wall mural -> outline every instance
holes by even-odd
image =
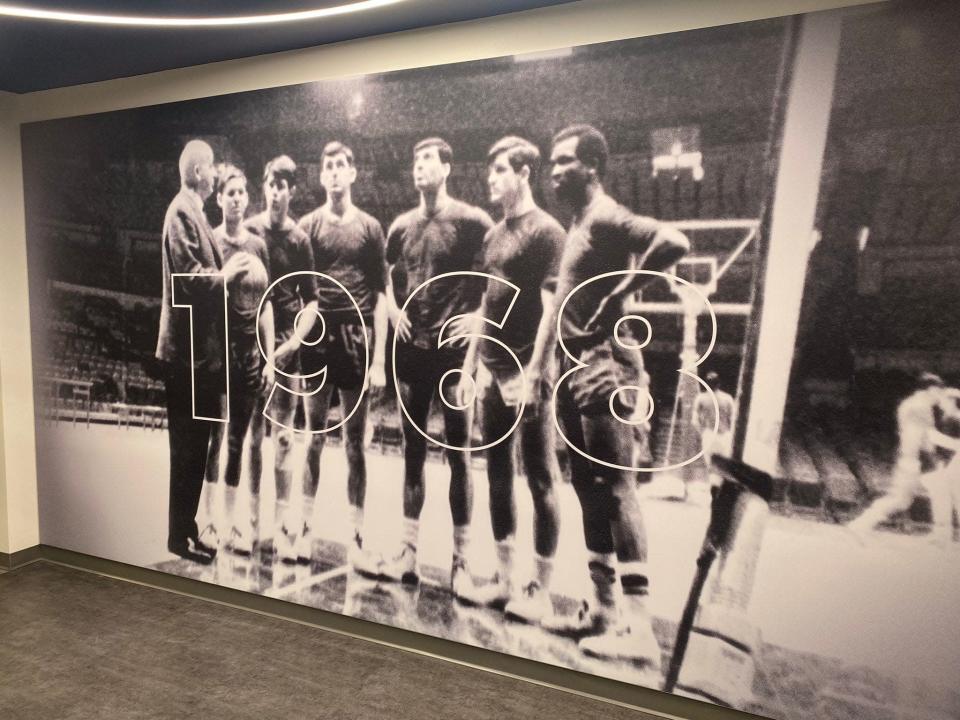
[[[792,186],[779,172],[804,18],[787,18],[525,55],[305,84],[25,125],[22,131],[33,328],[42,542],[751,711],[774,718],[960,718],[960,634],[955,509],[960,488],[960,334],[960,227],[956,213],[960,112],[955,10],[937,5],[877,7],[843,17],[815,226],[799,315],[783,422],[777,424],[778,461],[762,470],[743,463],[760,318],[771,284],[763,282],[772,208]]]

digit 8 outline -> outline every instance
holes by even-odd
[[[590,283],[609,277],[631,276],[641,274],[672,281],[689,288],[701,299],[709,314],[711,322],[711,338],[705,351],[694,364],[696,368],[707,359],[715,347],[717,336],[717,321],[715,312],[707,297],[693,283],[668,273],[650,270],[637,269],[613,271],[597,275],[582,282],[572,289],[562,301],[557,316],[557,340],[563,352],[575,365],[558,378],[554,386],[552,402],[554,424],[559,436],[570,449],[590,461],[613,469],[643,472],[658,472],[674,470],[694,462],[703,456],[702,448],[692,457],[685,461],[669,465],[650,468],[627,466],[609,462],[593,457],[573,444],[564,433],[557,411],[557,394],[562,383],[572,374],[588,366],[576,358],[566,346],[563,336],[563,316],[568,300]],[[613,341],[628,350],[637,350],[647,345],[652,339],[652,328],[646,318],[632,314],[620,318],[616,323]],[[645,322],[649,331],[647,341],[634,345],[627,345],[621,341],[616,332],[624,320],[633,318]],[[676,372],[692,377],[709,394],[715,410],[714,432],[719,430],[719,404],[714,392],[698,374],[679,368]],[[627,425],[638,424],[619,417],[613,410],[613,399],[621,390],[632,389],[639,390],[639,386],[622,386],[613,391],[609,400],[610,412],[616,420]],[[649,409],[646,417],[651,417],[655,411],[652,399],[648,392]]]
[[[270,404],[278,388],[292,395],[304,398],[312,397],[325,387],[327,376],[327,367],[325,366],[315,372],[308,374],[286,372],[271,364],[263,347],[259,324],[263,307],[275,286],[291,277],[307,275],[331,281],[349,298],[359,318],[363,333],[365,358],[363,388],[367,388],[369,370],[370,350],[367,338],[367,327],[357,302],[345,286],[333,277],[316,271],[302,270],[289,273],[272,282],[268,287],[261,298],[256,317],[258,331],[256,332],[258,348],[266,363],[271,366],[275,373],[294,380],[305,380],[321,377],[318,387],[309,392],[296,391],[276,380],[266,399],[262,413],[265,418],[275,425],[296,432],[303,432],[315,435],[331,432],[343,426],[359,408],[366,390],[360,393],[356,403],[349,413],[343,416],[340,422],[323,429],[301,428],[286,425],[268,414]],[[316,312],[325,333],[326,321],[318,308]],[[306,342],[298,335],[301,343],[312,347],[322,342],[323,338],[316,342]],[[295,321],[293,332],[297,335],[298,329]],[[298,320],[303,311],[302,307],[297,316]]]
[[[473,452],[489,449],[508,439],[518,426],[522,418],[525,405],[523,394],[521,397],[516,419],[510,428],[498,440],[477,446],[463,447],[452,445],[432,437],[415,423],[404,405],[397,373],[397,361],[396,356],[399,337],[394,333],[391,357],[397,392],[398,406],[404,417],[419,434],[429,441],[446,449],[454,451]],[[488,282],[493,281],[507,285],[515,292],[500,321],[482,316],[482,321],[501,329],[507,320],[521,291],[518,286],[502,278],[478,271],[453,271],[434,276],[418,285],[408,296],[400,311],[405,314],[412,299],[428,285],[435,281],[446,278],[471,276],[485,278]],[[448,326],[455,321],[468,315],[463,313],[449,317],[441,327],[438,340],[438,349],[457,340],[471,337],[472,333],[444,337]],[[481,340],[492,342],[504,349],[516,365],[520,374],[521,382],[526,383],[524,368],[515,354],[506,344],[495,338],[479,334]],[[462,368],[454,368],[443,374],[437,388],[442,402],[453,410],[467,411],[448,402],[443,398],[442,383],[452,373],[462,373]],[[474,403],[477,398],[474,392]]]

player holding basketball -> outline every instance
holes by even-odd
[[[544,617],[543,626],[556,632],[595,633],[579,640],[581,651],[594,656],[642,662],[653,667],[659,666],[660,652],[645,603],[648,590],[646,534],[631,471],[609,466],[632,467],[633,428],[619,419],[633,416],[637,391],[616,392],[619,388],[640,386],[641,380],[636,355],[618,335],[617,321],[623,316],[623,301],[647,281],[649,276],[623,275],[597,279],[574,291],[584,282],[617,268],[663,271],[675,264],[689,249],[688,239],[674,228],[650,218],[635,215],[605,194],[602,183],[609,153],[603,133],[588,125],[573,125],[561,131],[553,138],[551,179],[557,198],[573,212],[560,267],[556,297],[561,307],[560,330],[564,351],[556,393],[557,415],[570,447],[572,481],[581,505],[594,597],[583,603],[577,615]],[[574,370],[575,360],[586,366]]]
[[[937,447],[954,452],[960,449],[960,440],[938,430],[937,421],[945,412],[952,416],[956,414],[956,391],[945,387],[943,379],[932,373],[924,373],[920,376],[917,389],[900,403],[897,409],[899,447],[890,485],[885,494],[877,499],[858,517],[847,525],[861,539],[869,531],[895,513],[907,510],[928,482],[936,484],[930,488],[936,541],[940,541],[952,522],[952,503],[947,503],[949,510],[940,502],[940,483],[943,479],[943,469],[937,457]]]
[[[418,580],[416,560],[420,516],[424,501],[424,467],[426,456],[426,438],[423,434],[434,394],[441,392],[446,444],[454,448],[466,447],[468,440],[468,415],[457,408],[456,385],[447,374],[461,371],[466,353],[465,342],[439,347],[440,330],[448,320],[456,318],[447,329],[450,336],[470,334],[485,282],[476,275],[435,279],[410,298],[420,285],[444,273],[459,271],[478,271],[482,265],[483,238],[493,224],[486,212],[449,196],[446,187],[452,160],[452,148],[441,138],[426,138],[414,147],[413,179],[420,196],[420,205],[395,219],[388,233],[387,260],[391,267],[387,297],[389,311],[396,335],[394,358],[402,416],[405,464],[404,485],[404,542],[398,554],[383,565],[382,575],[387,579],[414,583]],[[454,548],[451,581],[454,593],[468,592],[473,583],[467,567],[464,553],[468,542],[471,498],[466,452],[449,448],[445,449],[451,475],[449,498],[453,522]],[[448,376],[441,389],[439,381]]]
[[[493,583],[478,587],[469,599],[478,604],[504,604],[507,615],[533,624],[552,611],[549,586],[558,535],[558,512],[553,486],[554,451],[553,424],[550,419],[549,398],[556,325],[553,309],[557,267],[565,236],[562,225],[535,204],[531,187],[540,164],[540,152],[531,142],[511,135],[498,141],[488,152],[488,183],[492,202],[502,206],[505,217],[488,232],[484,242],[483,272],[511,283],[520,289],[514,302],[515,290],[501,282],[488,281],[479,316],[500,320],[510,310],[503,328],[488,333],[505,344],[525,369],[521,372],[504,349],[492,342],[479,342],[476,336],[470,341],[458,392],[458,404],[466,405],[472,393],[478,355],[486,371],[478,391],[482,408],[484,445],[506,438],[486,450],[490,500],[490,514],[500,567]],[[518,435],[527,481],[533,498],[536,576],[525,584],[515,598],[510,587],[516,520],[513,455],[514,436]],[[512,432],[522,399],[525,404],[517,432]],[[477,323],[478,335],[484,323]]]
[[[266,163],[263,176],[264,211],[248,220],[245,228],[265,241],[270,260],[271,283],[278,282],[269,294],[274,316],[274,356],[267,364],[290,376],[298,376],[301,370],[300,355],[301,338],[306,337],[316,322],[317,288],[314,272],[313,255],[309,239],[289,216],[289,207],[297,187],[297,166],[289,156],[281,155]],[[271,435],[274,448],[274,472],[276,487],[276,500],[274,524],[274,543],[279,559],[288,563],[297,560],[295,541],[296,525],[288,515],[292,473],[293,425],[301,383],[297,377],[283,377],[281,384],[292,392],[277,388],[267,409],[266,402],[273,388],[273,383],[266,385],[257,402],[250,430],[250,469],[253,506],[251,511],[254,518],[259,516],[259,491],[262,472],[262,444],[265,433],[265,409],[272,421]],[[293,331],[299,317],[297,332]]]
[[[217,202],[223,213],[223,223],[212,232],[227,269],[236,263],[239,257],[245,256],[250,268],[228,285],[228,306],[227,317],[229,357],[229,422],[226,429],[227,443],[227,459],[224,470],[226,519],[228,527],[225,539],[228,548],[240,554],[252,554],[253,540],[252,519],[249,512],[237,510],[236,498],[241,472],[242,450],[256,402],[265,381],[272,384],[272,372],[269,367],[265,370],[257,339],[259,305],[269,280],[269,257],[263,240],[248,231],[242,224],[248,203],[247,182],[244,173],[235,166],[227,165],[220,172],[221,181],[217,191]],[[211,521],[201,539],[210,544],[218,541],[218,528],[212,522],[212,484],[218,480],[219,460],[224,432],[223,424],[218,424],[212,433],[207,464],[206,512]],[[273,353],[273,314],[269,301],[260,316],[259,327],[269,355]]]
[[[315,270],[338,281],[348,293],[327,279],[318,279],[318,309],[323,319],[324,335],[312,338],[318,344],[305,346],[301,351],[307,376],[326,368],[326,372],[306,380],[308,420],[312,433],[302,480],[303,502],[303,521],[297,547],[298,559],[309,559],[311,546],[311,520],[319,481],[320,461],[326,435],[315,431],[325,428],[333,390],[338,389],[341,410],[345,419],[345,445],[348,468],[347,488],[350,505],[353,536],[348,547],[348,561],[359,573],[371,575],[379,574],[380,560],[363,549],[363,513],[366,488],[366,469],[363,443],[368,403],[365,384],[368,378],[368,348],[374,346],[368,384],[375,389],[385,386],[385,351],[387,330],[385,242],[380,222],[352,204],[352,188],[357,176],[353,151],[341,142],[330,142],[323,148],[320,179],[327,196],[325,204],[303,217],[299,224],[309,238],[313,251]]]

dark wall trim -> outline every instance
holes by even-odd
[[[748,720],[758,716],[567,669],[376,623],[186,578],[45,545],[14,554],[19,561],[22,554],[34,552],[35,557],[21,561],[15,567],[38,559],[182,594],[270,615],[402,649],[431,656],[606,701],[628,706],[654,715],[639,715],[648,718],[662,717],[693,720]]]
[[[9,554],[7,553],[0,553],[0,571],[11,570],[41,559],[43,551],[42,546],[38,545]]]

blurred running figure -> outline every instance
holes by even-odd
[[[926,488],[930,492],[934,527],[934,542],[942,542],[944,535],[952,530],[952,503],[949,499],[951,484],[947,482],[943,458],[938,456],[938,448],[956,453],[960,448],[960,440],[943,433],[936,425],[946,412],[951,419],[956,417],[956,400],[958,391],[946,388],[943,379],[932,373],[923,373],[919,379],[917,389],[900,403],[897,410],[899,447],[890,485],[885,494],[878,498],[848,526],[861,540],[880,523],[890,518],[893,514],[909,509],[915,498]],[[956,470],[956,463],[950,462],[946,466]]]
[[[573,212],[559,271],[557,298],[563,309],[559,327],[564,347],[586,366],[570,372],[576,364],[565,352],[561,358],[561,380],[556,391],[558,417],[570,448],[572,482],[580,502],[595,597],[584,602],[577,615],[545,617],[542,624],[552,631],[594,635],[580,638],[580,650],[597,657],[617,658],[659,666],[660,652],[645,604],[648,590],[646,535],[632,471],[614,468],[602,463],[631,468],[634,438],[632,426],[620,420],[633,417],[637,402],[637,391],[617,392],[619,388],[642,385],[641,369],[636,350],[628,349],[618,336],[618,320],[624,315],[623,302],[649,279],[646,275],[620,275],[591,280],[609,271],[633,269],[663,271],[678,261],[690,247],[684,234],[651,218],[635,215],[605,193],[602,184],[609,152],[604,136],[591,125],[574,125],[563,130],[553,139],[551,180],[558,199]]]
[[[414,583],[418,580],[416,560],[420,516],[424,501],[424,470],[427,440],[417,428],[426,428],[432,399],[441,392],[446,445],[464,448],[468,441],[468,417],[456,404],[456,384],[448,378],[440,389],[441,377],[462,369],[466,352],[465,342],[439,347],[440,330],[449,319],[457,318],[448,329],[448,335],[467,335],[473,326],[472,314],[477,310],[485,283],[481,277],[467,276],[436,279],[410,299],[411,294],[422,284],[446,272],[481,270],[483,258],[483,239],[493,223],[485,211],[448,196],[446,185],[451,170],[452,150],[447,142],[439,138],[426,138],[414,147],[413,181],[420,195],[420,205],[396,218],[387,235],[387,260],[391,267],[387,297],[389,313],[397,335],[395,364],[399,395],[406,410],[402,418],[405,463],[404,486],[404,537],[399,553],[385,563],[381,574],[387,579]],[[451,581],[454,594],[468,593],[473,582],[465,561],[471,505],[471,488],[465,451],[446,449],[451,478],[449,496],[453,524],[454,546]]]
[[[520,293],[504,283],[489,279],[479,315],[499,321],[507,315],[501,331],[479,322],[470,342],[458,391],[458,404],[467,405],[473,392],[478,356],[483,365],[479,390],[484,445],[506,438],[486,451],[490,499],[490,515],[500,568],[493,583],[478,586],[470,599],[477,604],[505,604],[506,615],[535,624],[552,611],[549,586],[558,535],[558,513],[553,485],[555,457],[553,424],[549,408],[556,326],[553,310],[557,268],[565,237],[562,225],[535,204],[531,187],[540,164],[540,152],[531,142],[511,135],[498,141],[488,152],[488,183],[492,202],[501,205],[505,217],[488,232],[484,242],[483,272],[514,284]],[[534,505],[535,576],[524,583],[516,595],[511,589],[516,513],[513,486],[515,470],[513,460],[516,435]],[[483,332],[505,344],[524,367],[523,374],[504,349],[491,342],[478,342],[477,335]],[[525,403],[519,427],[512,433],[522,399]]]
[[[325,367],[327,372],[306,379],[308,423],[312,431],[326,428],[333,390],[338,389],[342,416],[352,413],[345,424],[345,445],[348,468],[347,486],[353,534],[348,547],[348,560],[355,570],[365,575],[378,575],[381,561],[364,550],[362,533],[366,480],[364,437],[369,395],[364,384],[368,377],[367,352],[372,342],[372,361],[369,371],[369,385],[379,390],[385,385],[385,352],[387,328],[385,244],[380,222],[352,204],[352,190],[357,174],[352,149],[339,142],[330,142],[323,149],[320,180],[328,196],[325,204],[302,218],[299,224],[310,239],[316,271],[335,279],[348,291],[353,300],[328,279],[318,279],[318,310],[324,321],[325,335],[312,337],[315,343],[302,349],[305,375],[311,375]],[[300,561],[307,562],[311,555],[312,536],[311,525],[320,472],[320,459],[327,434],[314,432],[310,437],[307,459],[302,478],[303,512],[296,553]],[[362,315],[364,326],[357,314],[357,307]]]

